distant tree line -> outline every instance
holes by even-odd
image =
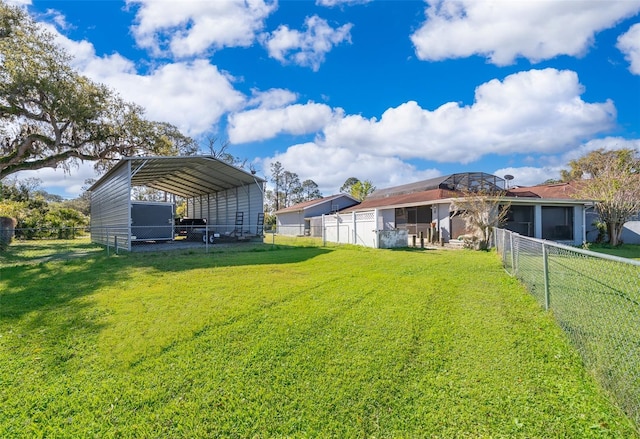
[[[59,196],[48,193],[40,188],[41,181],[36,178],[31,178],[22,180],[5,178],[0,183],[0,217],[8,217],[16,219],[16,238],[28,239],[41,238],[54,238],[65,239],[73,237],[77,229],[88,225],[90,205],[88,192],[73,200],[64,200]]]
[[[271,164],[270,170],[271,174],[269,181],[273,184],[273,188],[266,191],[265,196],[265,212],[271,214],[277,211],[302,202],[318,199],[323,197],[318,186],[313,180],[309,179],[301,181],[297,173],[285,170],[281,163],[278,161]]]
[[[365,200],[368,196],[376,190],[376,188],[370,180],[362,181],[354,177],[349,177],[340,188],[340,192],[351,195],[352,197],[361,202]]]
[[[283,165],[278,160],[270,165],[270,173],[269,181],[273,186],[265,191],[265,224],[275,224],[275,219],[274,212],[303,202],[324,198],[317,184],[313,180],[309,179],[301,181],[297,173],[284,169]],[[354,177],[349,177],[340,188],[340,193],[349,194],[359,201],[362,201],[376,189],[370,180],[362,181]]]

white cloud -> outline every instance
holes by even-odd
[[[619,50],[624,53],[626,59],[629,61],[630,65],[629,70],[636,75],[640,75],[640,23],[634,25],[624,34],[619,37],[616,45]]]
[[[512,64],[517,57],[524,57],[535,63],[561,55],[579,56],[584,54],[592,44],[595,33],[611,27],[624,18],[632,16],[640,11],[640,0],[580,1],[534,0],[524,1],[431,0],[427,0],[426,21],[411,37],[419,59],[433,61],[477,55],[484,56],[497,65]]]
[[[374,0],[316,0],[316,5],[327,7],[331,7],[347,5],[348,6],[360,4],[365,4],[370,2]]]
[[[334,46],[346,41],[351,42],[350,30],[353,24],[347,24],[335,29],[330,26],[327,21],[317,16],[305,18],[306,31],[291,30],[285,25],[281,25],[273,32],[262,36],[263,43],[267,49],[270,56],[283,63],[289,62],[298,65],[312,68],[316,72],[324,60],[326,55]]]
[[[604,138],[592,139],[581,145],[577,148],[571,150],[562,155],[561,160],[562,165],[566,167],[568,162],[579,158],[591,152],[599,149],[603,149],[608,151],[622,149],[634,149],[640,153],[640,139],[626,139],[618,137],[606,137]]]
[[[215,50],[225,47],[247,47],[255,41],[256,36],[264,27],[264,21],[277,7],[277,0],[222,0],[208,1],[186,0],[177,1],[155,0],[129,0],[128,5],[139,5],[136,18],[138,24],[131,29],[139,46],[150,50],[154,55],[161,55],[167,52],[176,57],[186,57],[205,53],[211,49]]]
[[[321,191],[325,196],[338,193],[339,189],[348,177],[355,177],[361,180],[371,180],[376,187],[381,188],[394,186],[439,176],[441,174],[437,169],[418,170],[413,166],[395,157],[379,156],[363,152],[358,152],[340,147],[327,147],[312,143],[306,143],[289,147],[286,152],[263,160],[263,169],[268,170],[271,163],[278,161],[282,164],[283,168],[297,173],[301,180],[311,179],[318,184]]]
[[[245,97],[233,88],[229,78],[206,60],[198,60],[190,63],[177,63],[165,65],[144,76],[125,72],[105,78],[103,82],[116,88],[126,100],[133,101],[143,106],[149,119],[169,122],[175,125],[185,134],[193,136],[209,131],[219,120],[221,116],[240,107],[244,102]]]
[[[245,96],[233,88],[233,78],[219,71],[217,67],[204,60],[167,64],[159,67],[145,75],[138,74],[134,63],[118,54],[114,54],[110,56],[98,57],[92,44],[86,41],[73,41],[58,33],[54,27],[48,26],[49,31],[56,35],[56,41],[69,53],[74,54],[73,64],[76,69],[96,82],[103,83],[117,91],[125,100],[134,102],[145,108],[147,119],[175,124],[184,134],[195,136],[211,130],[224,114],[239,109],[245,102]]]
[[[611,128],[615,122],[616,111],[612,102],[586,103],[579,97],[584,91],[575,72],[546,69],[522,72],[508,76],[503,81],[492,80],[477,87],[474,104],[466,107],[451,101],[432,111],[423,109],[415,102],[411,101],[385,111],[380,119],[367,119],[358,115],[350,115],[335,121],[325,128],[323,143],[329,146],[342,146],[358,151],[375,151],[375,154],[405,158],[418,158],[442,162],[470,163],[489,153],[504,154],[553,153],[569,149],[583,140]]]
[[[625,149],[634,149],[640,153],[640,139],[625,139],[617,137],[605,137],[591,140],[563,154],[556,156],[545,157],[539,160],[548,164],[540,167],[529,166],[521,167],[507,167],[496,170],[494,174],[501,177],[508,174],[515,176],[510,185],[529,186],[541,184],[545,181],[551,179],[559,179],[561,174],[561,170],[569,168],[568,164],[570,160],[575,160],[587,154],[592,151],[600,149],[610,150]]]
[[[283,107],[296,101],[298,97],[295,93],[285,89],[274,89],[276,88],[265,91],[253,90],[251,99],[247,103],[247,107],[276,108]]]
[[[32,4],[32,1],[30,0],[5,0],[6,3],[13,6],[27,6]]]
[[[98,176],[93,167],[93,163],[87,162],[80,162],[77,166],[71,165],[70,172],[66,173],[61,169],[45,168],[33,171],[22,171],[14,175],[21,180],[29,178],[37,178],[42,181],[41,188],[50,193],[59,195],[66,199],[71,199],[76,198],[83,193],[82,189],[85,185],[85,180],[90,179],[97,179]]]
[[[232,143],[240,143],[263,140],[272,138],[279,134],[285,133],[299,135],[317,132],[327,125],[334,116],[334,111],[327,105],[310,102],[306,104],[295,104],[280,108],[258,108],[230,115],[228,131],[229,139]]]
[[[561,166],[558,167],[548,166],[546,167],[508,167],[496,170],[493,174],[502,177],[506,175],[511,175],[515,178],[509,182],[509,187],[522,186],[533,186],[541,184],[550,179],[560,179],[560,170],[565,168]]]

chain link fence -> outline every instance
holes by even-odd
[[[605,388],[612,393],[621,408],[640,426],[640,261],[631,260],[597,253],[537,239],[524,237],[504,229],[495,229],[495,246],[506,270],[512,275],[521,280],[541,305],[551,312],[581,355],[587,367]]]

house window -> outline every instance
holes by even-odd
[[[432,218],[431,206],[416,206],[418,207],[398,208],[395,209],[395,218],[396,228],[406,230],[411,235],[418,235],[422,233],[426,236],[430,226]]]
[[[400,228],[400,226],[405,226],[407,222],[406,212],[406,208],[396,208],[395,211],[395,217],[396,227]]]
[[[524,236],[533,237],[534,235],[534,207],[532,206],[511,205],[506,220],[505,227],[506,229],[520,234]]]
[[[542,206],[542,238],[544,239],[560,241],[573,241],[574,237],[573,229],[574,207],[560,207]]]

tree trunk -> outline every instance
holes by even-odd
[[[606,224],[609,237],[609,244],[614,247],[621,244],[620,239],[623,227],[624,224],[619,223],[615,222],[610,222]]]
[[[0,217],[0,251],[4,250],[8,247],[12,240],[14,236],[15,228],[17,222],[14,218],[6,217]]]

